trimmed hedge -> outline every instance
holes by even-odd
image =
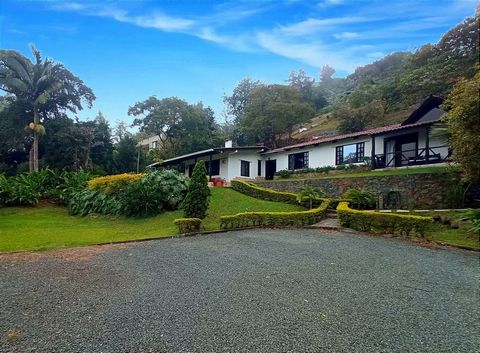
[[[322,219],[326,217],[326,212],[329,204],[329,200],[324,200],[319,207],[307,211],[291,212],[249,212],[239,213],[235,215],[223,216],[220,219],[220,229],[230,229],[254,227],[300,227],[313,224],[318,222]]]
[[[255,198],[268,201],[280,202],[299,205],[298,194],[289,192],[277,191],[272,189],[261,187],[255,184],[246,181],[236,180],[232,180],[231,185],[234,190]],[[349,201],[345,199],[329,198],[318,198],[313,200],[313,207],[319,207],[323,202],[328,202],[329,206],[335,208],[340,201]],[[309,208],[309,201],[304,202],[299,203],[305,207]]]
[[[389,214],[372,211],[367,211],[351,209],[348,205],[348,202],[340,202],[337,207],[337,213],[342,226],[365,232],[384,232],[392,234],[410,235],[412,232],[418,235],[423,236],[428,225],[433,221],[432,217],[393,214]]]
[[[179,234],[193,233],[196,232],[200,231],[201,227],[201,224],[202,220],[198,218],[180,218],[174,220],[174,224],[179,228]]]
[[[121,174],[111,175],[99,177],[92,179],[88,182],[88,188],[103,191],[110,194],[116,194],[124,190],[128,187],[130,183],[138,181],[143,178],[147,174],[134,174],[125,173]]]
[[[297,198],[297,194],[288,192],[282,192],[274,190],[261,187],[249,182],[237,180],[232,180],[231,185],[233,189],[249,196],[260,199],[270,201],[280,202],[292,204],[298,204]]]

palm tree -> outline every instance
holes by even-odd
[[[308,200],[310,205],[310,209],[312,209],[313,205],[313,200],[317,199],[321,197],[322,197],[323,193],[320,189],[314,187],[306,186],[301,188],[299,194],[297,194],[297,200],[300,204],[301,203]]]
[[[14,96],[19,101],[23,101],[29,108],[30,112],[33,116],[33,120],[25,128],[33,133],[33,144],[30,154],[30,171],[38,171],[38,147],[39,137],[45,133],[45,129],[40,122],[40,106],[46,104],[52,95],[62,87],[62,82],[56,76],[54,72],[56,68],[60,66],[48,58],[43,60],[38,50],[33,46],[30,47],[35,58],[35,64],[17,51],[9,50],[0,50],[0,89]]]

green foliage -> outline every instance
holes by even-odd
[[[183,234],[199,232],[201,229],[201,224],[202,220],[198,218],[180,218],[174,220],[174,224],[178,227],[179,231],[179,234]]]
[[[41,198],[45,198],[62,204],[66,203],[72,194],[77,191],[85,188],[90,175],[84,171],[76,172],[71,172],[65,171],[59,173],[47,168],[37,172],[33,172],[7,178],[3,176],[0,177],[0,204],[7,206],[36,205]]]
[[[468,219],[472,222],[473,226],[470,230],[471,232],[475,232],[479,234],[480,237],[480,209],[470,209],[467,214]]]
[[[475,182],[480,181],[480,149],[471,147],[480,145],[480,101],[479,97],[480,85],[480,72],[477,72],[471,80],[462,79],[456,84],[444,103],[444,107],[449,110],[444,119],[447,122],[450,135],[450,146],[452,147],[454,160],[460,165],[465,180]]]
[[[130,183],[125,190],[119,197],[121,205],[121,214],[128,216],[139,217],[149,216],[161,213],[166,211],[179,209],[184,199],[188,189],[187,177],[172,170],[163,170],[150,173],[138,181]]]
[[[377,197],[372,193],[368,192],[359,190],[355,188],[351,188],[345,192],[341,197],[349,200],[351,205],[356,209],[364,210],[373,209],[376,207],[376,203]]]
[[[301,203],[306,201],[309,202],[310,208],[311,210],[313,206],[313,201],[322,197],[323,196],[323,192],[318,188],[313,187],[309,186],[305,186],[300,189],[300,191],[297,195],[297,200],[300,204]]]
[[[244,181],[236,180],[232,180],[231,185],[233,189],[249,196],[260,199],[270,201],[280,202],[294,204],[298,203],[296,194],[288,192],[282,192],[260,187],[254,184]]]
[[[114,169],[116,173],[131,173],[136,171],[137,163],[137,155],[136,142],[131,134],[127,133],[120,140],[116,145],[113,156]]]
[[[69,204],[69,210],[71,214],[77,214],[84,216],[90,213],[109,214],[115,215],[119,214],[131,217],[142,217],[155,215],[166,211],[179,209],[187,191],[188,185],[187,178],[183,175],[171,170],[163,170],[150,173],[142,177],[142,175],[130,175],[126,179],[123,175],[115,176],[112,181],[115,187],[106,187],[104,181],[109,177],[104,177],[100,180],[93,180],[92,187],[74,194]]]
[[[365,169],[370,170],[370,168],[366,168],[366,165],[352,164],[346,164],[344,165],[332,166],[328,166],[313,168],[306,168],[298,170],[281,170],[276,172],[275,175],[279,177],[284,179],[288,178],[293,175],[314,174],[327,174],[332,171],[347,171],[358,170],[360,171]]]
[[[70,214],[84,216],[91,213],[115,215],[119,214],[121,205],[119,201],[115,197],[98,190],[84,189],[84,190],[74,193],[68,204],[68,209]]]
[[[140,131],[151,135],[156,135],[160,137],[160,146],[165,155],[162,157],[169,157],[188,153],[212,147],[220,142],[217,137],[218,133],[218,127],[215,121],[212,109],[208,107],[204,107],[202,103],[190,104],[183,100],[175,97],[165,98],[160,100],[153,96],[146,100],[138,103],[128,109],[128,114],[137,117],[132,125],[140,127]]]
[[[324,200],[318,208],[312,209],[307,211],[293,212],[249,212],[239,213],[235,215],[221,217],[220,224],[221,229],[229,229],[255,227],[301,227],[313,224],[318,222],[322,219],[326,217],[326,212],[329,204],[329,200]]]
[[[207,180],[205,165],[204,161],[199,161],[195,166],[193,172],[187,195],[184,201],[183,210],[184,208],[184,214],[186,218],[198,218],[202,219],[206,217],[207,213],[210,193]]]
[[[304,101],[299,91],[293,87],[278,85],[270,85],[266,86],[261,86],[253,90],[249,96],[249,99],[245,108],[245,118],[240,122],[242,131],[244,132],[248,143],[264,143],[272,147],[276,147],[280,134],[287,134],[289,139],[295,125],[307,121],[313,117],[315,112],[312,106],[308,103]]]
[[[91,89],[84,85],[83,81],[74,75],[61,64],[57,63],[50,59],[43,59],[39,51],[32,45],[32,53],[35,58],[35,63],[15,50],[0,50],[0,89],[15,98],[11,104],[18,105],[22,111],[22,124],[17,127],[22,130],[27,124],[27,134],[33,134],[33,158],[32,165],[35,171],[38,171],[38,147],[39,137],[40,117],[46,120],[58,117],[67,110],[75,113],[83,108],[81,103],[85,102],[90,108],[95,97]]]
[[[433,221],[431,217],[427,217],[395,214],[389,213],[383,213],[372,211],[362,211],[349,208],[348,202],[340,202],[337,207],[337,213],[342,226],[365,232],[381,232],[393,234],[397,233],[403,235],[408,236],[413,233],[424,237],[424,235],[428,225]]]
[[[338,128],[340,133],[350,133],[364,130],[375,122],[381,121],[385,114],[385,104],[380,100],[374,100],[359,107],[351,107],[344,103],[340,104],[334,111],[333,115],[339,122]]]

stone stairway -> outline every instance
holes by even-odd
[[[310,228],[328,230],[341,230],[345,229],[340,225],[339,219],[338,221],[336,210],[327,210],[327,218],[324,219],[317,223],[310,226],[308,227]]]

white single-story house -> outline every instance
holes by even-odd
[[[438,163],[446,160],[450,153],[448,146],[431,137],[431,129],[433,125],[438,124],[440,119],[446,113],[438,107],[443,101],[440,97],[429,96],[403,123],[346,134],[325,137],[280,148],[270,150],[263,146],[255,146],[233,147],[231,141],[227,141],[224,147],[210,149],[196,152],[152,164],[151,167],[176,167],[187,175],[191,175],[195,163],[199,160],[206,160],[207,171],[211,177],[221,178],[228,181],[238,177],[252,179],[258,178],[273,179],[275,172],[282,170],[297,170],[349,164],[363,164],[367,162],[373,169]]]

